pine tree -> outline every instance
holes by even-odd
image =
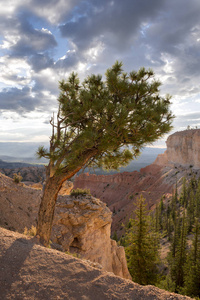
[[[188,228],[188,232],[190,232],[192,229],[193,223],[194,225],[195,215],[195,197],[193,189],[192,188],[189,192],[188,202],[187,211]]]
[[[113,67],[107,70],[105,82],[100,75],[92,75],[87,77],[81,84],[77,75],[73,73],[69,76],[68,81],[60,81],[60,95],[58,99],[58,109],[57,118],[53,118],[50,122],[52,127],[52,135],[50,139],[50,148],[46,150],[43,146],[38,149],[38,156],[49,159],[49,163],[46,169],[46,183],[44,188],[38,215],[37,234],[44,245],[48,245],[50,237],[56,201],[58,193],[64,182],[74,176],[78,171],[87,166],[103,167],[107,169],[116,169],[120,166],[126,165],[133,159],[139,155],[141,149],[147,144],[155,141],[166,133],[170,131],[173,117],[169,109],[170,101],[170,96],[162,97],[159,94],[159,90],[160,82],[155,79],[153,71],[142,68],[137,72],[133,71],[128,74],[123,72],[122,67],[122,63],[116,62]]]
[[[176,216],[177,218],[177,209],[178,197],[177,184],[177,180],[176,182],[176,186],[174,191],[173,192],[171,203],[171,207],[170,210],[173,221],[174,223],[175,221]]]
[[[170,271],[170,275],[172,280],[175,284],[175,292],[179,291],[180,287],[183,287],[184,279],[184,265],[186,261],[186,242],[187,228],[185,212],[184,210],[183,214],[181,227],[180,234],[177,234],[179,228],[175,227],[176,231],[174,234],[174,238],[168,260],[169,260]]]
[[[184,176],[183,180],[182,191],[180,199],[181,204],[183,207],[187,207],[187,188],[186,183],[186,179]]]
[[[159,226],[162,231],[163,229],[163,222],[164,224],[163,220],[164,222],[163,218],[164,208],[163,198],[162,196],[159,204]]]
[[[177,241],[179,236],[180,228],[180,220],[178,216],[177,218],[176,210],[173,215],[174,215],[173,224],[173,232],[174,230],[171,246],[171,255],[172,259],[175,258],[176,251],[177,247]]]
[[[198,180],[197,189],[195,195],[195,211],[194,209],[195,218],[198,218],[196,219],[200,218],[200,179]]]
[[[185,273],[184,280],[184,285],[183,292],[187,295],[194,297],[200,297],[200,226],[198,218],[197,220],[196,218],[193,230],[193,235],[194,233],[192,244],[192,248],[188,251],[187,260],[184,269],[184,275]]]
[[[158,232],[160,231],[160,212],[158,203],[156,203],[155,216],[155,231]]]
[[[158,237],[155,232],[151,232],[149,223],[148,212],[146,209],[145,200],[141,195],[137,200],[135,214],[135,219],[131,219],[131,226],[128,231],[125,238],[126,240],[126,253],[128,265],[129,270],[134,282],[144,285],[151,284],[155,284],[157,280],[158,270],[157,266],[159,255],[158,251],[159,247],[158,241]]]

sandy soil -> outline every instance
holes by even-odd
[[[161,299],[165,300],[192,299],[186,297],[167,292],[151,286],[144,287],[114,275],[112,273],[104,272],[92,266],[90,262],[78,259],[64,253],[51,249],[42,247],[35,238],[31,238],[21,234],[0,228],[0,299],[4,300],[9,299],[21,299],[26,300],[30,299],[37,300],[65,299],[74,300],[115,300],[113,299],[127,300],[131,299],[138,300],[144,299],[151,300]]]

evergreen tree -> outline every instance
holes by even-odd
[[[156,203],[155,216],[155,231],[158,232],[160,231],[160,212],[158,203]]]
[[[193,231],[194,237],[193,235],[192,247],[188,253],[187,260],[184,269],[185,276],[184,277],[184,285],[183,292],[188,295],[191,296],[196,297],[200,297],[200,226],[199,221],[200,220],[196,219]]]
[[[186,183],[186,179],[184,176],[183,180],[182,191],[180,199],[181,204],[183,207],[187,207],[187,188]]]
[[[188,202],[187,211],[188,228],[188,232],[190,232],[192,229],[193,223],[194,225],[195,215],[195,197],[193,189],[192,188],[189,192]]]
[[[194,199],[195,203],[195,207],[194,212],[195,218],[198,218],[196,219],[200,218],[200,179],[198,180],[197,189],[195,195],[195,201]]]
[[[177,180],[176,182],[176,186],[174,191],[173,192],[171,204],[171,208],[170,210],[173,221],[174,223],[175,221],[176,216],[177,218],[177,209],[178,197],[177,184]]]
[[[168,238],[171,242],[170,251],[168,255],[169,274],[159,283],[159,287],[175,292],[180,292],[189,296],[200,297],[200,227],[199,223],[200,219],[200,179],[197,180],[193,175],[186,185],[187,179],[184,177],[181,195],[178,199],[177,187],[177,183],[171,201],[163,211],[162,216],[162,234],[166,227]],[[187,239],[188,233],[191,233],[191,229],[193,236],[192,246],[188,251]],[[155,219],[160,219],[160,213],[159,206],[157,206],[157,211]],[[165,224],[165,220],[167,220],[166,226]]]
[[[175,292],[179,291],[180,287],[183,287],[184,279],[184,265],[186,261],[186,242],[187,228],[185,212],[184,210],[183,214],[181,227],[180,234],[176,235],[175,234],[178,232],[176,226],[176,231],[174,235],[175,236],[174,241],[173,239],[172,247],[170,252],[169,257],[170,275],[173,282],[174,280],[175,286]]]
[[[72,73],[67,81],[60,81],[60,88],[61,92],[58,101],[59,105],[56,121],[53,117],[51,121],[52,129],[52,135],[50,139],[50,150],[43,147],[38,148],[38,156],[49,159],[49,163],[46,169],[46,183],[44,188],[38,215],[37,234],[44,245],[48,245],[50,237],[56,201],[58,193],[64,182],[72,177],[83,167],[90,166],[103,167],[109,169],[116,169],[120,166],[126,165],[133,159],[139,155],[141,149],[147,144],[155,141],[166,133],[170,131],[173,117],[169,110],[170,100],[170,96],[162,97],[159,94],[159,90],[160,82],[155,79],[153,71],[142,68],[137,72],[133,71],[128,74],[123,72],[121,63],[116,62],[113,67],[107,70],[105,82],[101,75],[92,75],[88,77],[80,84],[77,74]]]
[[[179,237],[180,227],[180,220],[177,216],[176,211],[174,211],[173,228],[173,232],[174,230],[171,246],[171,255],[172,259],[175,258],[176,251],[177,247],[177,241]]]
[[[178,200],[178,194],[177,181],[177,177],[176,179],[176,183],[174,195],[175,201],[176,204]]]
[[[155,232],[151,231],[149,222],[148,213],[146,206],[144,202],[145,199],[141,196],[137,200],[135,214],[135,219],[130,219],[131,225],[125,237],[126,241],[126,253],[128,265],[129,270],[134,282],[144,285],[151,284],[155,284],[157,280],[158,270],[157,265],[159,256],[158,249],[159,251],[158,237]]]
[[[164,207],[165,209],[163,201],[163,197],[162,196],[159,204],[159,226],[162,231],[163,229],[163,224],[164,222],[163,223],[164,219],[163,221]]]
[[[171,207],[169,203],[166,210],[166,228],[167,232],[168,240],[171,241],[173,229],[173,222],[171,214]]]

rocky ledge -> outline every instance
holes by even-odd
[[[71,253],[75,253],[80,257],[101,265],[102,269],[113,273],[124,278],[131,279],[131,277],[128,271],[125,256],[124,248],[117,245],[116,241],[110,239],[111,225],[112,220],[111,217],[112,214],[106,204],[90,195],[83,196],[79,195],[78,197],[66,196],[59,196],[56,206],[54,222],[51,239],[52,239],[54,247]]]

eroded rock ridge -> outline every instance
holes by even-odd
[[[60,246],[63,251],[67,251],[78,254],[82,258],[87,259],[102,266],[103,270],[109,271],[124,278],[131,279],[127,266],[124,248],[117,245],[116,241],[110,239],[111,225],[112,220],[111,217],[112,214],[106,204],[90,195],[80,196],[76,197],[68,196],[60,196],[57,203],[56,208],[53,228],[52,231],[52,242]]]

